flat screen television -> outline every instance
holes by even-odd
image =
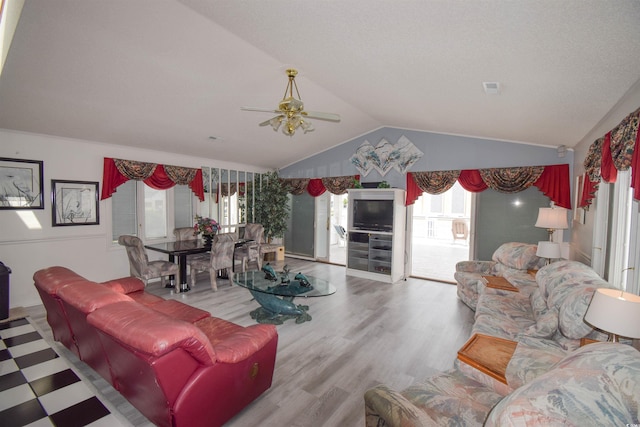
[[[361,230],[365,230],[391,232],[393,231],[393,200],[381,200],[359,199],[355,199],[353,209],[353,228]]]

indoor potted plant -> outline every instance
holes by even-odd
[[[265,241],[270,242],[274,238],[282,238],[287,228],[287,223],[289,216],[288,189],[281,183],[276,170],[262,175],[262,184],[256,189],[255,206],[255,222],[263,225]]]

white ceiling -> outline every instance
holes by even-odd
[[[378,128],[387,126],[554,146],[572,146],[584,138],[640,78],[640,1],[560,0],[412,0],[250,0],[27,0],[0,81],[0,128],[147,148],[274,168],[287,165]],[[289,137],[257,124],[272,117],[266,113],[240,111],[241,106],[275,108],[284,93],[288,67],[299,68],[298,86],[307,110],[341,114],[340,124],[314,120],[315,132]],[[500,81],[500,95],[485,95],[482,82]]]

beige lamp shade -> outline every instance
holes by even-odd
[[[588,323],[596,328],[611,334],[610,341],[617,341],[617,336],[632,338],[640,338],[640,296],[614,289],[600,288],[595,291],[586,313],[584,320]]]
[[[539,208],[539,211],[535,227],[550,229],[568,229],[567,210],[563,208]]]
[[[547,241],[539,241],[537,248],[536,255],[541,258],[545,258],[552,259],[561,258],[561,251],[560,244],[558,243]]]

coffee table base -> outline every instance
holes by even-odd
[[[297,324],[312,320],[312,318],[307,312],[310,306],[302,305],[297,305],[293,303],[294,297],[288,296],[280,298],[274,295],[264,293],[251,290],[249,291],[261,307],[255,310],[250,313],[251,317],[259,323],[276,324],[282,324],[285,320],[294,319]]]

